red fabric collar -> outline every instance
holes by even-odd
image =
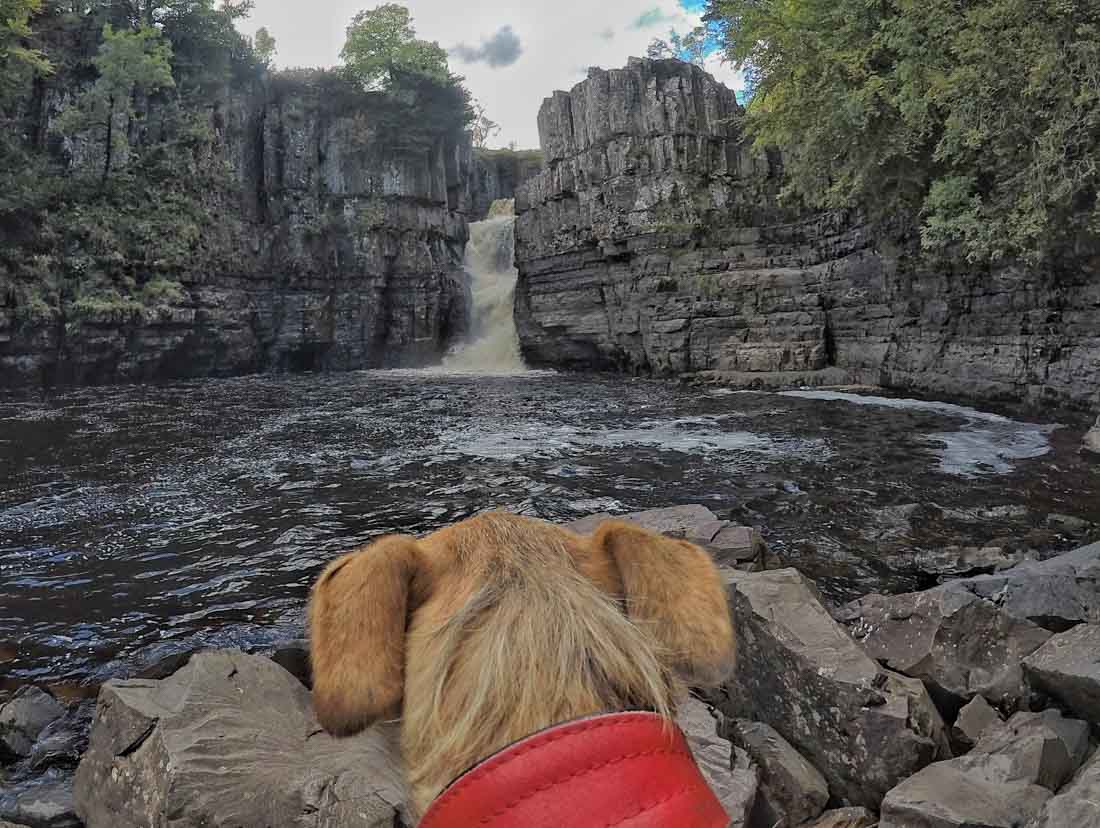
[[[685,737],[675,724],[653,713],[633,712],[595,717],[561,725],[531,736],[501,751],[458,779],[431,806],[418,828],[666,828],[726,828],[730,820],[695,763]]]

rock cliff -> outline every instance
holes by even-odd
[[[422,364],[438,359],[465,327],[467,281],[462,266],[467,233],[471,147],[462,131],[413,125],[382,96],[354,91],[327,72],[300,72],[276,76],[230,91],[213,105],[207,126],[211,137],[198,164],[226,170],[227,192],[203,194],[203,229],[165,281],[174,286],[169,300],[141,306],[90,301],[33,315],[21,303],[20,275],[0,266],[0,321],[0,386],[60,382],[92,383],[235,374],[267,370],[351,369]],[[140,285],[159,266],[155,242],[142,262],[92,261],[91,268],[132,274]],[[419,126],[416,141],[407,134]]]
[[[485,219],[493,202],[502,199],[513,199],[521,186],[540,172],[542,168],[542,153],[536,150],[517,151],[508,149],[490,150],[474,149],[471,188],[470,220],[477,221]]]
[[[864,382],[953,396],[1085,406],[1100,404],[1100,261],[1042,273],[1022,266],[991,270],[948,263],[934,269],[914,255],[914,240],[843,214],[805,215],[782,209],[776,198],[782,174],[781,154],[755,152],[739,131],[741,109],[732,93],[698,68],[680,62],[632,59],[624,70],[594,70],[568,93],[558,92],[543,103],[538,122],[547,168],[521,188],[517,198],[517,321],[525,357],[531,365],[672,375],[701,374],[742,384]]]

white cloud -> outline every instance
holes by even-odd
[[[644,14],[655,11],[663,18],[676,18],[681,32],[697,24],[699,17],[683,11],[677,0],[558,0],[552,3],[516,2],[512,0],[481,0],[475,3],[459,3],[452,0],[408,0],[418,36],[450,49],[461,43],[479,43],[508,25],[523,44],[522,58],[510,66],[493,68],[486,63],[465,64],[452,58],[452,70],[467,76],[467,86],[502,128],[494,143],[503,146],[514,140],[521,148],[538,146],[537,113],[543,99],[559,88],[567,90],[584,78],[584,66],[611,68],[625,66],[628,57],[643,55],[652,37],[663,33],[668,24],[641,30],[630,27]],[[359,10],[376,6],[382,0],[314,0],[308,4],[283,0],[257,0],[255,11],[242,27],[251,32],[265,25],[278,41],[278,66],[336,66],[348,23]],[[735,72],[712,59],[707,68],[722,82],[738,84]]]

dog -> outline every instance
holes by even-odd
[[[716,567],[705,550],[623,521],[606,521],[589,537],[546,522],[493,511],[419,538],[388,536],[329,564],[312,589],[309,611],[315,710],[322,727],[335,736],[351,736],[380,721],[400,719],[401,751],[406,767],[414,816],[420,819],[456,778],[513,744],[558,725],[625,711],[650,711],[668,725],[689,687],[720,686],[733,672],[736,656],[733,629],[724,586]]]

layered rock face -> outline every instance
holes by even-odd
[[[874,230],[843,214],[801,215],[782,210],[775,199],[783,169],[780,154],[754,152],[737,125],[742,112],[733,93],[699,69],[680,62],[633,59],[624,70],[592,70],[587,80],[544,101],[538,120],[547,169],[521,188],[517,198],[517,319],[525,356],[531,365],[675,375],[706,372],[738,383],[858,381],[960,396],[1089,405],[1100,401],[1100,266],[1052,274],[1020,268],[929,270],[910,255],[914,241]]]
[[[215,140],[207,164],[227,166],[239,192],[209,207],[219,223],[215,236],[199,240],[192,266],[171,278],[182,286],[182,297],[141,313],[110,308],[34,325],[20,319],[18,308],[0,306],[0,386],[60,382],[91,383],[234,374],[271,370],[350,369],[415,365],[436,361],[465,329],[467,281],[462,267],[467,236],[471,150],[467,135],[441,130],[430,144],[397,141],[383,129],[385,103],[368,95],[336,97],[324,73],[278,77],[251,90],[236,90],[214,110],[210,121]]]
[[[542,153],[536,150],[517,151],[506,149],[496,150],[474,149],[472,166],[470,220],[477,221],[486,219],[493,201],[505,199],[514,199],[519,188],[543,169]]]

